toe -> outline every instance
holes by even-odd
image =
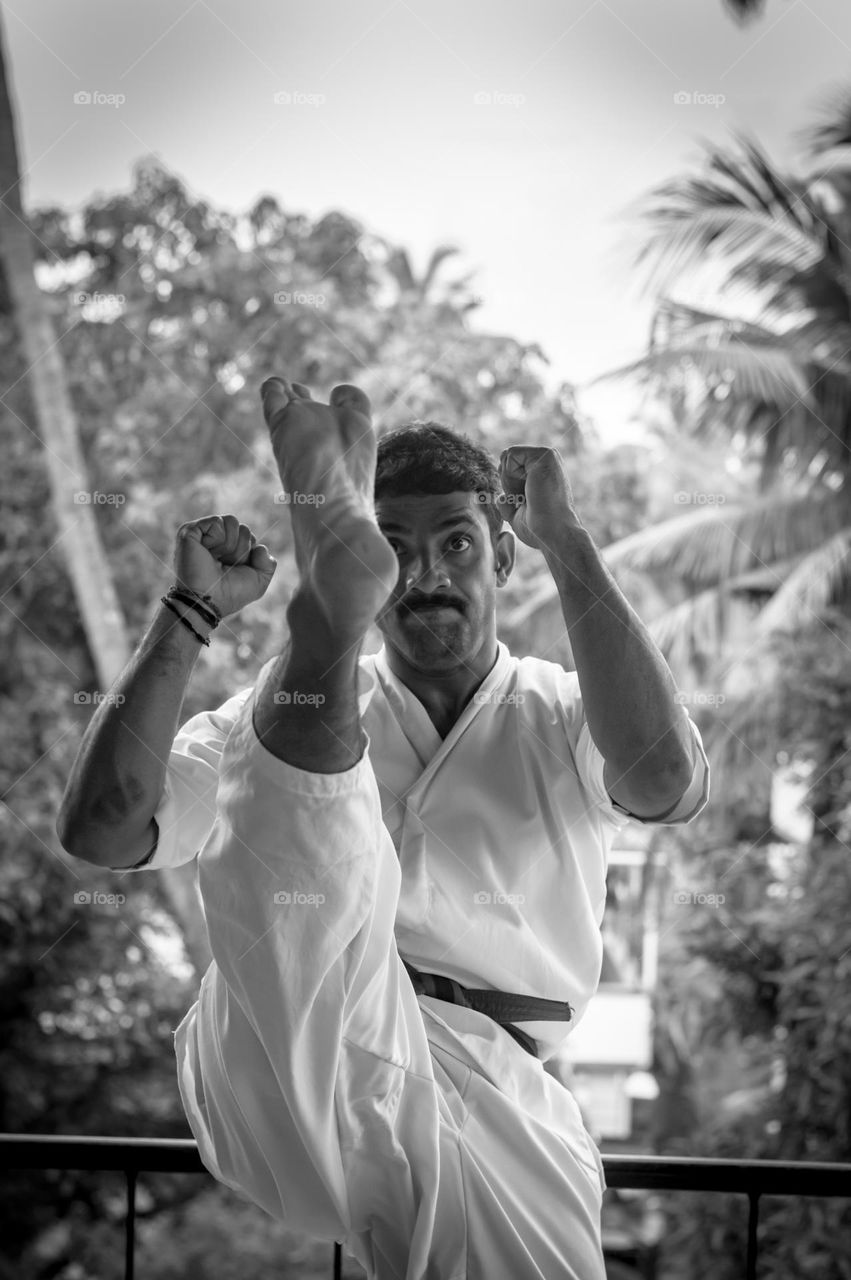
[[[344,384],[334,388],[330,397],[330,404],[334,408],[344,441],[348,449],[352,448],[365,437],[372,434],[371,417],[371,404],[365,393],[355,386]]]
[[[275,376],[265,380],[261,386],[261,394],[264,416],[267,424],[271,424],[273,418],[285,408],[293,397],[292,389],[287,379]]]
[[[371,405],[369,399],[365,393],[355,386],[348,384],[340,384],[333,389],[330,396],[330,404],[336,408],[348,408],[364,414],[369,418],[371,415]]]

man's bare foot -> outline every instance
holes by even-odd
[[[306,387],[273,376],[261,385],[264,413],[284,489],[288,493],[299,576],[298,605],[326,620],[330,643],[348,645],[362,639],[396,584],[398,568],[395,554],[380,530],[375,517],[373,492],[377,443],[371,423],[369,398],[356,387],[343,385],[333,388],[329,406],[313,401]]]

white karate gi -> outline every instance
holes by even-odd
[[[356,766],[343,774],[310,774],[279,761],[259,745],[251,725],[251,690],[187,724],[176,740],[158,821],[162,839],[152,866],[185,861],[209,831],[213,789],[219,772],[218,819],[200,854],[199,879],[214,957],[196,1002],[176,1032],[179,1084],[188,1119],[210,1171],[275,1216],[318,1239],[340,1239],[376,1278],[603,1280],[599,1227],[603,1169],[572,1095],[490,1018],[414,993],[400,958],[463,983],[571,1001],[574,1023],[521,1023],[547,1058],[580,1018],[599,980],[607,855],[616,830],[628,820],[604,790],[602,759],[587,730],[576,675],[534,658],[515,659],[500,642],[496,664],[443,742],[419,700],[391,674],[383,652],[361,659],[361,710],[370,745]],[[665,823],[690,821],[707,802],[709,769],[697,729],[689,719],[695,741],[693,781]]]

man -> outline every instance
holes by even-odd
[[[218,815],[199,857],[199,879],[214,958],[195,1004],[175,1033],[181,1096],[206,1165],[222,1180],[317,1239],[341,1239],[374,1277],[601,1279],[599,1159],[571,1095],[540,1067],[565,1036],[570,1009],[579,1018],[599,980],[606,855],[626,811],[645,821],[689,821],[707,802],[707,765],[697,731],[678,702],[672,675],[581,526],[560,457],[548,448],[509,448],[497,473],[485,454],[446,431],[402,431],[382,440],[379,472],[367,398],[354,387],[337,387],[327,407],[281,378],[263,386],[264,413],[292,515],[299,584],[288,609],[289,645],[262,670],[256,688],[225,705],[195,738],[187,725],[181,757],[218,776]],[[557,583],[578,672],[511,654],[495,638],[495,595],[514,567],[514,534],[543,553]],[[133,860],[154,865],[151,834],[185,858],[191,795],[175,787],[151,823],[149,790],[117,762],[88,823],[90,847],[104,861],[111,821],[134,815]],[[162,729],[163,707],[143,710],[145,679],[156,690],[150,633],[127,680],[135,735],[147,752]],[[82,767],[72,781],[60,825],[66,847],[85,848]],[[268,555],[241,526],[226,555],[251,573],[270,575]],[[185,646],[203,626],[203,607],[171,601],[183,617],[160,623]],[[187,663],[175,649],[157,697],[172,696]],[[375,620],[386,642],[378,656],[360,658],[362,640]],[[114,716],[103,736],[117,761],[126,737]],[[209,580],[185,583],[210,599],[219,568],[204,561]],[[95,732],[80,750],[84,761],[97,755]],[[492,1000],[466,999],[464,988],[486,988]],[[194,530],[196,569],[208,530]],[[211,824],[200,802],[199,835]]]

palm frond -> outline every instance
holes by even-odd
[[[851,169],[851,142],[814,151],[803,159],[800,166],[801,177],[807,183],[811,193],[818,198],[826,212],[830,215],[839,212],[840,206],[826,189],[836,184],[838,180],[843,180]]]
[[[726,624],[726,589],[713,586],[691,596],[670,608],[648,624],[648,630],[673,671],[683,673],[690,669],[695,659],[714,657],[720,651]]]
[[[806,557],[799,555],[741,574],[718,585],[704,589],[667,608],[647,624],[649,632],[673,670],[685,672],[697,664],[718,663],[729,640],[732,627],[732,602],[755,593],[772,594]],[[751,633],[751,624],[748,618],[748,637]]]
[[[746,208],[769,215],[779,223],[787,222],[811,233],[817,230],[816,220],[802,198],[806,193],[800,181],[790,175],[782,175],[756,141],[740,133],[735,136],[735,141],[740,150],[740,156],[724,145],[714,147],[710,153],[710,169],[728,183],[729,190],[737,194]]]
[[[776,767],[782,714],[782,701],[779,684],[773,672],[764,672],[762,680],[754,668],[755,679],[748,696],[733,700],[729,699],[716,710],[711,722],[702,732],[710,766],[711,792],[716,805],[722,808],[751,792],[755,784],[766,784]]]
[[[795,325],[785,331],[784,336],[803,348],[809,349],[811,361],[827,368],[832,368],[845,376],[851,376],[851,324],[848,320],[820,313],[802,316]]]
[[[847,501],[842,494],[830,492],[818,497],[808,494],[767,494],[746,503],[727,503],[678,516],[627,536],[604,549],[602,555],[613,572],[621,564],[649,573],[662,572],[698,586],[729,582],[758,567],[771,566],[815,550],[847,525]]]
[[[822,494],[767,494],[746,503],[733,503],[693,510],[643,529],[603,548],[601,555],[614,576],[628,570],[689,582],[695,590],[724,586],[729,595],[741,589],[759,589],[758,574],[773,574],[776,588],[801,557],[812,553],[847,527],[847,498],[841,493],[829,491]],[[524,601],[502,619],[505,626],[512,629],[524,627],[531,617],[558,597],[555,583],[548,571],[532,584]],[[656,621],[664,634],[664,615]],[[684,619],[687,609],[676,606]]]
[[[756,623],[758,633],[767,634],[779,630],[789,631],[812,625],[819,621],[826,607],[838,600],[851,588],[851,526],[840,530],[803,558],[785,580],[761,611]]]
[[[654,188],[637,206],[640,219],[648,229],[648,237],[638,256],[639,264],[656,258],[658,268],[669,280],[688,267],[702,265],[708,254],[715,260],[768,259],[778,271],[811,269],[824,255],[826,237],[823,208],[811,198],[805,182],[780,173],[754,140],[738,136],[736,152],[726,146],[708,145],[703,174],[683,176]]]
[[[807,311],[787,320],[784,330],[663,297],[654,314],[648,354],[637,361],[597,376],[591,384],[631,378],[664,394],[674,387],[692,387],[697,397],[683,430],[708,438],[723,432],[729,439],[738,435],[761,442],[762,488],[767,488],[782,468],[789,476],[807,478],[830,467],[839,475],[848,470],[851,457],[851,323],[826,312]]]
[[[740,339],[734,335],[725,339],[713,337],[703,339],[698,334],[693,341],[654,350],[641,359],[598,376],[587,385],[628,378],[637,378],[645,384],[664,384],[672,373],[691,368],[705,380],[727,383],[737,399],[756,401],[773,406],[780,412],[788,411],[800,402],[816,408],[810,392],[812,380],[806,368],[810,352],[803,348],[776,338],[761,344]]]
[[[813,388],[813,394],[816,401],[815,420],[807,425],[811,435],[815,437],[824,448],[837,472],[847,476],[851,457],[851,380],[846,373],[831,369],[819,377]]]
[[[807,150],[821,156],[829,151],[851,147],[851,88],[845,83],[828,91],[819,108],[819,118],[815,124],[809,127],[803,132],[802,137]]]
[[[409,254],[402,248],[398,248],[390,256],[386,264],[386,268],[396,281],[402,293],[412,292],[416,287],[416,282]]]
[[[764,324],[746,320],[738,315],[700,308],[668,295],[658,298],[653,317],[651,345],[652,349],[669,346],[678,339],[691,339],[696,335],[727,334],[736,336],[747,341],[775,343],[783,336],[781,332]]]
[[[456,255],[460,252],[456,246],[444,245],[435,249],[431,254],[427,267],[420,284],[423,297],[427,296],[437,273],[441,265],[448,257]]]
[[[504,614],[501,619],[501,626],[512,632],[525,626],[535,614],[558,599],[558,591],[549,569],[545,570],[528,584],[526,597],[523,602]]]
[[[825,257],[823,236],[792,221],[772,218],[766,211],[738,207],[704,208],[696,207],[680,212],[670,206],[655,215],[646,241],[637,257],[637,266],[651,265],[647,286],[653,292],[665,292],[688,271],[705,266],[708,260],[724,264],[730,279],[747,279],[755,261],[771,270],[775,276],[814,269]]]

